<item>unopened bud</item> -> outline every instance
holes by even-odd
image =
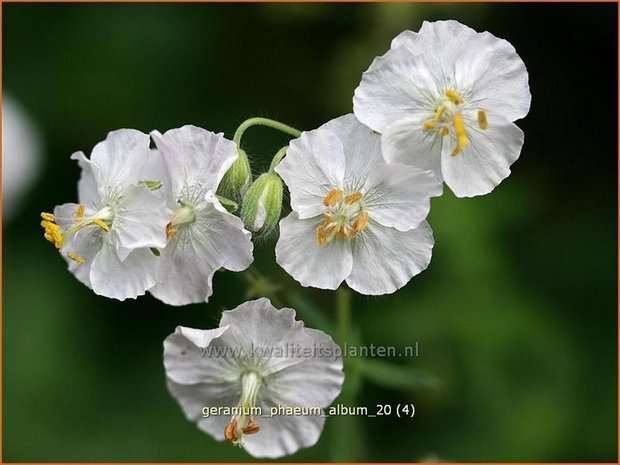
[[[217,194],[225,198],[234,200],[235,201],[240,201],[248,187],[251,181],[251,171],[249,161],[246,152],[240,149],[239,150],[239,156],[226,173],[220,183]]]
[[[273,230],[277,225],[280,218],[282,205],[283,189],[282,181],[276,173],[272,172],[268,172],[263,174],[252,184],[244,195],[241,216],[246,228],[251,231],[263,234],[267,234]]]

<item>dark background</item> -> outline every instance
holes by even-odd
[[[164,130],[190,123],[232,136],[237,125],[250,116],[267,116],[307,130],[351,110],[351,98],[363,72],[402,29],[418,30],[423,20],[456,19],[480,31],[486,30],[513,43],[528,68],[532,95],[531,113],[518,124],[526,133],[524,149],[510,177],[489,196],[457,200],[448,190],[432,204],[430,219],[437,240],[430,268],[394,295],[377,298],[354,296],[353,319],[367,343],[403,346],[420,342],[420,357],[393,362],[427,371],[441,381],[435,388],[393,390],[364,381],[356,405],[414,402],[418,411],[413,421],[394,418],[354,419],[348,424],[357,440],[343,445],[350,455],[342,456],[344,432],[337,420],[329,421],[318,445],[286,459],[304,461],[352,459],[379,461],[616,461],[617,420],[616,203],[617,175],[617,8],[616,4],[3,4],[3,87],[24,105],[41,130],[45,143],[43,172],[13,218],[3,224],[3,461],[244,461],[252,457],[205,435],[185,419],[165,387],[161,359],[163,339],[179,324],[203,328],[216,326],[222,309],[233,308],[245,300],[243,276],[229,272],[216,275],[214,296],[208,305],[169,308],[149,296],[122,303],[96,296],[67,273],[65,263],[42,237],[38,213],[75,200],[79,169],[68,155],[77,150],[89,151],[108,131],[122,127]],[[288,139],[267,129],[251,129],[244,139],[258,172]],[[277,283],[299,288],[275,263],[272,240],[258,245],[255,266]],[[333,292],[303,291],[332,318]]]

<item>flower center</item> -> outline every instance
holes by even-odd
[[[196,219],[196,215],[193,206],[179,202],[182,205],[175,212],[170,222],[166,227],[166,234],[168,239],[173,238],[178,232],[178,227],[187,224],[193,223]]]
[[[369,219],[368,213],[363,210],[362,200],[363,194],[358,191],[345,196],[344,192],[339,189],[332,189],[326,196],[323,201],[326,210],[323,223],[316,230],[316,236],[318,243],[322,246],[328,244],[338,237],[347,240],[356,235],[367,227]]]
[[[433,119],[428,120],[423,123],[424,129],[429,131],[436,130],[440,136],[444,137],[450,134],[452,129],[456,135],[457,145],[450,156],[457,156],[469,142],[465,128],[462,113],[462,106],[465,102],[455,90],[447,89],[443,98],[438,102]],[[483,130],[488,128],[488,122],[486,114],[484,110],[478,110],[478,125]]]
[[[241,376],[242,386],[242,392],[241,397],[238,403],[238,409],[240,413],[234,415],[224,430],[224,438],[233,445],[242,446],[242,438],[243,434],[254,434],[259,432],[260,428],[254,421],[254,413],[259,413],[256,404],[257,397],[259,389],[262,383],[261,379],[254,371],[247,371]]]
[[[70,236],[75,234],[86,227],[95,226],[101,228],[104,232],[108,232],[115,216],[115,210],[110,206],[105,206],[94,215],[89,217],[85,217],[85,206],[79,203],[73,216],[73,223],[63,231],[57,223],[54,214],[43,212],[41,214],[41,225],[44,229],[44,237],[50,242],[54,244],[57,249],[62,249],[65,239]],[[85,260],[70,250],[67,254],[67,257],[79,264],[84,264]]]

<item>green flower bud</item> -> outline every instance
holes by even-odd
[[[239,155],[234,163],[225,174],[218,188],[217,194],[225,198],[239,202],[244,194],[251,181],[251,171],[249,161],[246,152],[240,149],[239,150]]]
[[[267,234],[274,230],[278,223],[281,213],[283,193],[283,183],[279,176],[273,172],[269,172],[261,175],[248,189],[243,198],[243,202],[241,210],[241,217],[247,229],[254,232],[260,232],[261,236]]]

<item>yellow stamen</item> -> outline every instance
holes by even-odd
[[[72,252],[68,252],[67,255],[70,259],[79,264],[83,264],[86,262],[85,259],[82,258],[78,256]]]
[[[444,106],[439,106],[441,107],[437,108],[434,118],[434,122],[436,123],[439,122],[446,110],[446,107]]]
[[[326,244],[327,242],[327,237],[326,233],[325,228],[324,226],[319,226],[316,230],[316,234],[317,242],[322,246]]]
[[[369,217],[368,213],[364,211],[360,213],[355,222],[353,226],[353,231],[352,235],[354,235],[360,232],[366,228],[368,224]]]
[[[448,135],[449,133],[449,129],[446,127],[440,127],[438,131],[439,135],[443,137]]]
[[[260,431],[260,427],[255,423],[254,424],[253,418],[251,418],[246,426],[242,428],[242,432],[245,434],[255,434],[259,432]]]
[[[463,103],[463,101],[459,94],[453,90],[447,90],[445,93],[446,97],[455,104],[458,105]]]
[[[82,219],[83,219],[85,212],[85,207],[83,204],[79,204],[74,215],[74,218],[78,221]]]
[[[50,213],[42,212],[41,214],[41,218],[44,220],[52,222],[55,221],[55,217],[54,215]]]
[[[44,219],[40,224],[45,230],[44,234],[44,238],[50,242],[54,244],[57,249],[61,249],[64,244],[64,239],[60,228],[57,224],[50,220]],[[42,213],[42,217],[47,218],[53,217],[46,213],[44,217]]]
[[[431,130],[435,128],[435,122],[428,120],[429,121],[424,121],[423,125],[425,130]]]
[[[98,226],[106,232],[109,232],[109,226],[103,221],[99,219],[95,219],[91,221],[96,225]]]
[[[168,223],[166,227],[166,235],[167,239],[171,239],[172,238],[177,234],[178,230],[170,223]]]
[[[237,439],[236,431],[237,429],[237,421],[238,420],[234,419],[225,427],[224,436],[225,440],[230,443],[234,443]]]
[[[486,113],[482,110],[478,110],[478,122],[480,129],[484,130],[488,128],[488,122]]]
[[[355,193],[348,195],[345,199],[345,205],[347,205],[348,206],[361,199],[363,195],[362,194],[361,192],[355,192]]]
[[[460,114],[454,116],[453,122],[455,130],[457,137],[457,146],[452,152],[451,156],[455,156],[459,154],[462,150],[468,143],[468,139],[466,134],[462,117]]]
[[[342,190],[336,189],[332,189],[326,196],[323,201],[324,206],[332,206],[336,205],[339,200],[341,199],[344,194]]]

